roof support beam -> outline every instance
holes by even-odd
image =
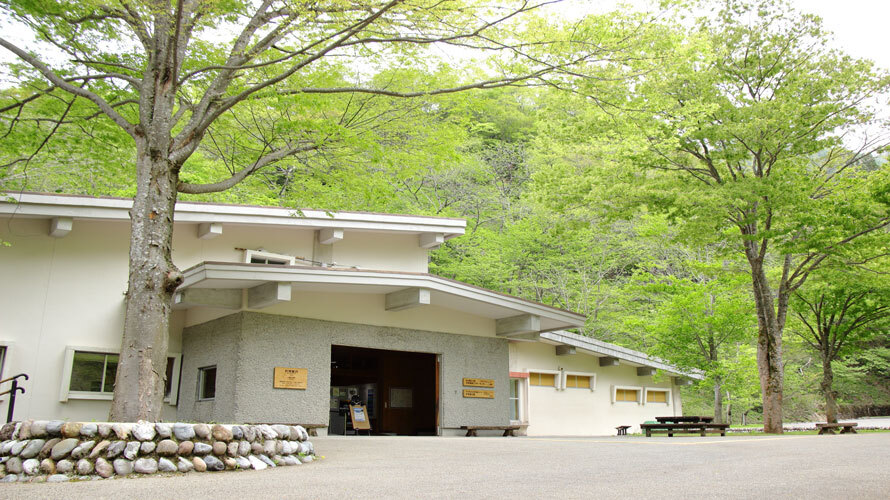
[[[174,295],[174,307],[179,308],[186,308],[194,306],[201,306],[214,307],[228,309],[240,309],[242,305],[242,289],[236,289],[188,288],[179,292]]]
[[[517,341],[539,342],[541,338],[539,332],[530,332],[530,333],[510,335],[508,338],[510,342]]]
[[[612,357],[599,357],[599,366],[603,367],[614,366],[618,366],[619,362],[618,358]]]
[[[572,355],[576,354],[576,349],[574,346],[564,345],[556,345],[555,348],[555,354],[558,356],[568,355]]]
[[[251,309],[261,309],[282,302],[287,302],[291,300],[291,282],[269,282],[264,284],[248,289],[247,294],[247,307]]]
[[[430,304],[430,290],[425,288],[413,287],[386,294],[385,299],[385,310],[390,311],[397,311]]]
[[[655,375],[656,371],[656,369],[652,367],[637,367],[636,372],[638,376],[651,376]]]
[[[216,238],[222,234],[222,223],[202,223],[198,225],[197,232],[197,238],[206,240]]]
[[[61,238],[70,233],[73,228],[73,217],[56,217],[51,219],[50,224],[49,235],[56,238]]]
[[[419,247],[426,249],[432,249],[436,248],[444,243],[444,233],[421,233],[419,236]]]
[[[496,321],[496,334],[499,336],[514,337],[521,335],[533,333],[537,335],[540,331],[540,316],[527,314],[498,319]]]
[[[674,383],[675,385],[680,386],[690,386],[694,383],[693,382],[690,378],[682,377],[673,377]]]
[[[329,245],[343,240],[344,236],[344,230],[335,228],[323,228],[318,231],[318,239],[319,243],[325,245]]]

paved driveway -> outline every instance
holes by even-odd
[[[112,498],[130,500],[145,498],[230,499],[255,498],[591,498],[890,498],[890,432],[854,435],[749,437],[710,437],[510,438],[342,437],[314,438],[316,449],[327,458],[311,464],[264,471],[210,473],[58,484],[0,484],[0,498]]]

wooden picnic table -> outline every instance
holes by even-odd
[[[641,429],[647,437],[651,437],[654,432],[665,432],[671,438],[674,434],[685,433],[689,433],[698,434],[705,437],[708,432],[716,433],[720,433],[721,436],[725,436],[729,424],[718,424],[710,422],[689,422],[673,423],[664,422],[660,423],[644,423],[640,425]]]
[[[840,422],[838,423],[816,423],[815,425],[818,430],[818,435],[829,434],[834,434],[836,429],[840,428],[840,434],[851,433],[855,434],[856,432],[854,428],[859,424],[855,422]]]
[[[655,417],[655,420],[660,423],[709,423],[713,421],[713,416],[690,416],[671,416]]]

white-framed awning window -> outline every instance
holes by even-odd
[[[613,385],[611,389],[611,400],[613,404],[626,404],[631,403],[639,405],[642,404],[643,387],[633,386]]]
[[[108,348],[85,346],[67,346],[64,354],[63,374],[60,386],[59,401],[66,402],[70,399],[110,401],[113,396],[114,385],[120,350]],[[178,353],[168,353],[166,370],[167,378],[165,388],[164,402],[173,406],[177,405],[178,397],[179,379],[182,355]]]
[[[660,388],[646,387],[644,391],[643,405],[662,405],[669,406],[671,403],[671,390],[668,388]]]

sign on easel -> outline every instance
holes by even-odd
[[[370,431],[371,427],[367,412],[367,407],[364,405],[350,405],[349,407],[352,424],[354,429],[359,430],[365,430]]]

